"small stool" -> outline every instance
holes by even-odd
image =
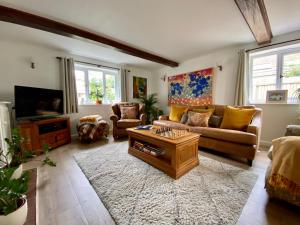
[[[97,116],[95,114],[94,116],[86,117],[81,118],[80,121],[77,126],[77,130],[79,139],[82,142],[89,143],[95,141],[99,139],[103,136],[107,137],[109,133],[109,127],[108,123],[104,120],[103,121],[99,115],[98,118],[94,118]]]

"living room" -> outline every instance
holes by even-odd
[[[277,0],[171,1],[92,1],[88,3],[80,1],[0,1],[0,103],[0,139],[2,172],[15,173],[14,158],[11,151],[19,151],[21,157],[15,165],[22,165],[21,178],[1,179],[0,198],[17,201],[13,208],[8,208],[6,203],[0,201],[0,224],[206,224],[298,224],[300,219],[299,202],[300,179],[296,164],[300,160],[297,147],[299,132],[300,43],[299,4],[296,0],[281,1]],[[27,184],[22,194],[17,198],[7,195],[7,186],[12,180]],[[43,94],[49,99],[55,96],[61,106],[44,110],[38,102]],[[280,178],[270,175],[275,169],[289,174]],[[233,126],[240,116],[244,112],[242,128]],[[125,117],[132,113],[132,108],[136,109],[133,122]],[[17,141],[18,148],[11,148],[13,141]],[[150,100],[156,103],[148,107]],[[21,205],[20,199],[25,199]]]

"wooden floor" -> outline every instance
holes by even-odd
[[[51,151],[50,155],[57,163],[57,167],[53,168],[47,167],[40,167],[40,163],[36,161],[27,163],[24,167],[29,169],[38,166],[37,209],[37,225],[92,225],[115,224],[113,220],[73,158],[74,153],[98,148],[100,151],[102,146],[114,143],[111,137],[109,140],[102,140],[90,145],[82,145],[75,140],[70,144]],[[269,162],[265,150],[258,153],[251,169],[257,173],[259,177],[236,225],[300,225],[300,209],[281,202],[271,201],[268,198],[264,188],[264,176],[266,168]],[[244,168],[249,168],[247,165],[217,154],[201,150],[201,154],[214,159],[222,161]],[[127,147],[127,140],[118,142],[119,147]]]

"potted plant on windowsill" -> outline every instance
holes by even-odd
[[[104,96],[103,91],[103,85],[95,80],[93,78],[90,82],[90,91],[89,98],[94,101],[95,101],[96,104],[102,104],[102,100]]]
[[[29,174],[30,173],[26,172],[22,173],[20,177],[14,180],[12,177],[15,171],[15,168],[2,168],[0,171],[0,224],[15,225],[22,225],[26,222],[28,208],[27,207],[27,203],[26,194],[28,190]]]

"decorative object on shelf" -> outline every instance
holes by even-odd
[[[211,105],[213,102],[212,92],[213,82],[213,68],[209,68],[207,69],[199,70],[168,77],[168,104],[189,105],[197,106],[198,105]]]
[[[147,78],[133,76],[133,98],[141,98],[147,96]]]
[[[268,90],[267,92],[266,99],[266,103],[287,103],[288,91],[289,90]]]
[[[157,93],[153,93],[148,96],[140,97],[139,99],[145,106],[144,113],[145,111],[146,117],[146,122],[147,124],[151,124],[154,120],[157,120],[159,116],[163,114],[163,111],[154,105],[158,104]]]

